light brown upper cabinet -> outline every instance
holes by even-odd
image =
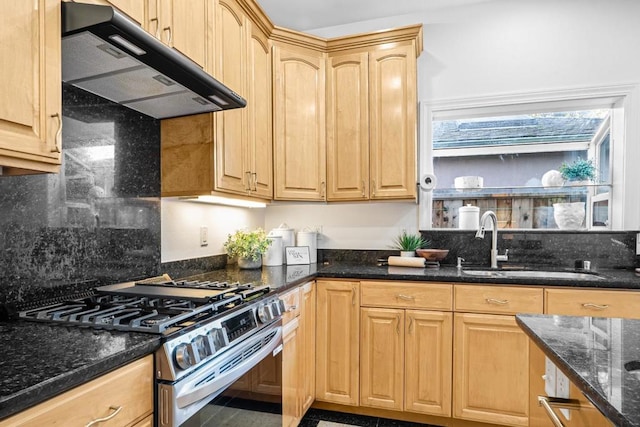
[[[342,201],[347,200],[410,199],[416,198],[417,97],[416,76],[416,44],[414,40],[400,43],[374,46],[363,52],[340,52],[329,55],[327,82],[327,200]]]
[[[204,69],[206,65],[208,48],[206,35],[210,3],[206,0],[148,0],[148,17],[145,29],[167,45],[181,52]],[[133,10],[139,10],[137,3]],[[122,3],[124,0],[117,0],[116,3]],[[125,3],[130,3],[134,0],[130,0]]]
[[[270,200],[273,196],[272,100],[271,91],[272,83],[270,42],[259,22],[252,21],[239,2],[232,0],[218,0],[211,16],[214,33],[211,44],[216,52],[210,66],[213,76],[247,99],[247,107],[209,114],[162,121],[162,196],[183,196],[213,194],[226,194]]]
[[[61,134],[62,130],[61,103],[61,45],[60,2],[55,0],[39,0],[27,2],[22,1],[5,3],[0,18],[0,26],[4,29],[0,52],[1,57],[10,59],[3,62],[0,81],[0,172],[4,175],[46,172],[58,172],[61,161]]]
[[[278,43],[273,48],[274,74],[274,165],[275,171],[274,199],[279,200],[325,200],[326,187],[325,118],[325,53]]]

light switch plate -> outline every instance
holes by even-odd
[[[208,228],[205,226],[201,226],[200,229],[200,246],[207,246],[208,244]]]
[[[570,389],[570,385],[568,377],[564,373],[557,369],[556,374],[556,392],[557,396],[556,397],[560,398],[569,399]],[[570,410],[566,409],[560,409],[561,414],[566,418],[564,419],[570,420]]]
[[[637,233],[636,240],[636,255],[640,255],[640,233]]]

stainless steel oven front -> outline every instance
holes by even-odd
[[[269,302],[255,305],[199,328],[181,339],[168,342],[156,353],[157,381],[157,425],[161,427],[188,427],[238,426],[282,427],[282,385],[281,376],[282,324],[281,317],[283,306],[279,298]]]

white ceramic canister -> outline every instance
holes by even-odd
[[[469,204],[459,208],[459,215],[458,219],[459,229],[468,229],[477,230],[479,227],[479,207]]]
[[[282,240],[283,264],[286,264],[285,248],[289,246],[295,246],[295,233],[294,229],[290,228],[286,223],[283,223],[277,228],[272,229],[269,233],[269,235],[274,236],[281,236]]]
[[[317,231],[308,231],[304,230],[297,233],[297,246],[309,246],[310,263],[317,263]]]
[[[266,238],[272,242],[263,257],[263,265],[268,266],[281,266],[283,263],[283,249],[282,236],[268,235]]]

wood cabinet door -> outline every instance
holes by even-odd
[[[273,199],[273,142],[272,121],[273,117],[272,108],[272,76],[271,45],[266,35],[256,25],[251,25],[251,30],[248,47],[248,91],[246,96],[247,100],[248,132],[248,165],[247,169],[250,173],[249,184],[251,194],[264,199]]]
[[[392,48],[372,51],[369,55],[370,126],[370,166],[371,186],[370,195],[371,199],[407,199],[416,197],[416,177],[417,173],[416,156],[417,122],[416,58],[413,43]]]
[[[301,355],[302,371],[301,377],[302,381],[301,393],[302,415],[308,410],[315,399],[316,336],[316,287],[315,282],[306,283],[302,288],[301,300],[300,321],[301,347],[300,351]]]
[[[282,362],[283,366],[282,375],[282,395],[283,427],[296,427],[302,418],[301,407],[301,396],[300,392],[301,376],[301,349],[302,343],[300,339],[300,331],[298,319],[294,319],[283,327],[283,339]]]
[[[317,282],[317,310],[316,319],[317,323],[316,336],[316,400],[356,406],[359,404],[359,344],[360,324],[359,301],[359,282],[327,281],[323,280]]]
[[[205,0],[150,0],[151,3],[155,2],[158,12],[158,22],[153,24],[154,35],[169,46],[174,48],[188,57],[201,67],[204,68],[207,62],[207,30],[209,1]]]
[[[295,49],[282,44],[273,47],[274,75],[274,166],[275,170],[274,185],[274,198],[281,200],[325,200],[326,184],[325,97],[325,54],[307,49]]]
[[[447,417],[451,417],[453,325],[453,313],[407,310],[405,322],[406,335],[405,344],[405,391],[404,410],[409,411]]]
[[[0,46],[0,57],[5,58],[0,75],[0,166],[4,168],[2,174],[12,174],[42,172],[58,172],[60,163],[62,121],[61,110],[61,43],[60,2],[56,0],[36,0],[32,1],[16,1],[3,4],[3,12],[0,16],[0,26],[4,29],[2,42]]]
[[[360,405],[395,410],[402,410],[404,398],[404,310],[376,308],[361,308],[360,364]]]
[[[215,127],[215,151],[216,155],[215,172],[215,190],[244,194],[248,194],[250,173],[246,166],[247,158],[246,129],[247,131],[246,108],[218,112],[214,113]],[[239,5],[232,0],[218,0],[215,12],[215,50],[216,54],[215,69],[215,77],[236,92],[241,94],[246,93],[247,47],[247,20]]]
[[[514,316],[456,313],[454,319],[454,368],[453,417],[462,419],[513,426],[527,426],[529,413],[528,409],[529,391],[529,340],[525,334],[517,325]]]
[[[354,200],[365,200],[369,198],[369,125],[368,54],[364,52],[330,56],[328,60],[327,84],[327,201]]]

